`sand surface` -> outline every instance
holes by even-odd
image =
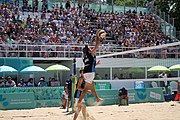
[[[95,106],[87,107],[87,110],[90,116],[87,120],[180,120],[180,103],[176,102],[165,102],[163,103],[147,103],[135,104],[131,104],[128,106],[122,106],[118,107],[117,105],[105,106]],[[48,108],[38,108],[34,109],[18,110],[0,110],[0,120],[72,120],[73,116],[73,114],[67,115],[66,110],[64,109],[60,109],[60,107],[52,107]],[[82,114],[80,114],[78,118],[78,120],[83,120],[82,118]]]

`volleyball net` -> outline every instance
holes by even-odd
[[[138,49],[133,49],[129,48],[125,51],[118,50],[118,52],[117,52],[113,50],[111,50],[111,53],[97,56],[97,58],[121,58],[128,57],[145,58],[180,58],[180,53],[179,55],[180,49],[180,42],[173,42],[175,43],[170,43],[161,45],[146,47],[142,47]]]

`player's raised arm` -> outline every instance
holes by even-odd
[[[106,32],[103,30],[100,29],[96,31],[96,43],[95,47],[91,50],[91,53],[94,57],[94,55],[96,52],[100,44],[100,42],[102,42],[106,36]]]

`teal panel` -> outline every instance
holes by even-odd
[[[0,109],[20,109],[35,108],[34,97],[34,93],[30,92],[27,93],[25,92],[23,93],[1,93],[0,96]]]
[[[111,105],[119,103],[118,102],[118,90],[97,90],[97,93],[100,98],[104,99],[104,101],[102,105]],[[93,105],[96,101],[95,97],[91,94],[87,94],[85,100],[86,104],[89,105]]]
[[[151,102],[164,102],[165,100],[164,101],[164,97],[163,93],[162,88],[149,88],[147,89],[134,89],[128,90],[129,102],[130,103],[136,103]]]
[[[34,94],[35,100],[45,100],[56,99],[60,99],[62,93],[64,89],[64,87],[19,87],[15,88],[0,88],[0,93],[12,93],[27,92],[33,92]]]
[[[64,87],[26,87],[20,88],[22,87],[18,88],[18,87],[16,88],[0,88],[0,94],[3,93],[8,93],[6,94],[13,93],[22,93],[31,92],[35,95],[33,95],[36,102],[35,102],[37,106],[36,107],[54,106],[60,106],[62,104],[60,100],[61,98],[62,93],[64,89]]]
[[[163,93],[162,88],[149,88],[147,89],[129,89],[128,91],[129,103],[136,103],[153,102],[165,102]],[[117,104],[119,103],[118,90],[97,90],[97,93],[100,98],[104,99],[104,103],[103,101],[102,105],[110,105]],[[87,94],[85,98],[85,101],[87,105],[93,105],[96,101],[95,97],[91,94]]]

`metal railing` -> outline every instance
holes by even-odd
[[[175,18],[171,17],[171,15],[161,11],[162,10],[157,9],[157,5],[154,9],[153,13],[155,14],[158,19],[159,25],[161,28],[164,34],[168,36],[172,39],[176,41],[179,41],[180,40],[180,36],[179,38],[178,33],[180,33],[180,31],[176,31],[175,22]]]
[[[53,58],[51,57],[58,58],[70,58],[75,57],[79,58],[82,57],[82,50],[84,46],[85,45],[40,45],[20,44],[0,44],[0,57],[23,57],[30,58],[34,57],[41,58]],[[126,54],[114,56],[110,56],[112,57],[119,58],[165,58],[163,59],[170,58],[180,58],[180,46],[172,46],[174,47],[163,48],[159,49],[147,50],[140,52],[135,52],[130,54]],[[97,56],[119,52],[122,52],[130,50],[138,49],[138,47],[120,47],[116,45],[110,44],[103,44],[101,45],[100,45],[98,50],[97,52]],[[94,46],[89,46],[92,47]]]
[[[75,56],[78,57],[82,57],[82,47],[83,49],[84,45],[39,45],[21,44],[0,44],[0,57],[45,57],[43,58],[50,57],[63,57],[70,58]],[[137,47],[119,47],[115,45],[107,45],[105,44],[100,46],[97,52],[97,55],[110,54],[108,53],[119,52],[125,51],[129,49],[137,49]],[[90,47],[92,47],[91,45]]]

